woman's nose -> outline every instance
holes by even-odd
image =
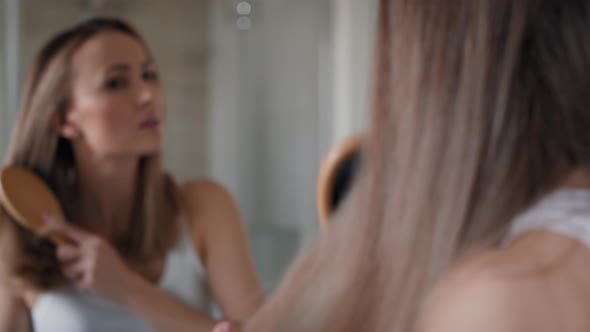
[[[147,84],[142,84],[139,88],[138,95],[138,101],[140,106],[148,106],[154,103],[155,96],[157,93],[156,88]]]

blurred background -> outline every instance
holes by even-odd
[[[238,201],[248,231],[256,265],[268,292],[275,287],[287,265],[319,231],[315,201],[315,188],[320,161],[331,146],[342,139],[365,128],[371,101],[372,62],[376,17],[377,0],[13,0],[0,0],[0,137],[0,154],[5,155],[18,108],[20,89],[30,63],[42,44],[58,31],[95,15],[119,16],[129,20],[146,39],[156,57],[164,83],[169,114],[166,132],[165,165],[179,180],[197,177],[212,177],[226,186]]]

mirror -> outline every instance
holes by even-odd
[[[28,66],[41,45],[56,32],[77,22],[98,15],[112,15],[124,18],[137,27],[154,53],[162,76],[169,114],[166,128],[164,165],[180,180],[198,177],[211,177],[227,187],[239,204],[259,274],[267,292],[275,287],[292,258],[316,236],[318,228],[315,188],[321,160],[333,144],[367,126],[367,111],[370,107],[369,91],[376,1],[360,2],[353,0],[305,0],[301,1],[269,0],[238,1],[234,0],[110,0],[6,0],[0,4],[0,152],[5,155],[16,116],[21,87]]]

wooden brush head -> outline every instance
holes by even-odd
[[[44,181],[32,172],[22,167],[16,166],[8,166],[0,169],[0,201],[8,213],[21,225],[37,235],[44,224],[42,217],[43,213],[48,213],[63,219],[63,211],[56,197]],[[50,236],[50,238],[56,245],[65,242],[57,236]]]

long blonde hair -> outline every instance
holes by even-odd
[[[6,162],[10,165],[19,165],[32,171],[46,181],[56,194],[65,211],[66,218],[72,217],[74,207],[79,196],[74,152],[70,142],[59,135],[57,124],[63,123],[70,104],[70,79],[72,74],[71,59],[81,45],[97,34],[107,31],[112,31],[129,35],[147,47],[140,35],[128,24],[118,19],[108,18],[96,18],[80,24],[57,35],[42,48],[33,65],[24,89],[21,108]],[[140,159],[135,198],[131,220],[125,232],[118,239],[112,239],[116,247],[125,258],[140,262],[162,254],[173,244],[178,233],[178,226],[175,222],[180,210],[180,201],[177,188],[171,177],[162,170],[159,156],[155,155]],[[45,289],[58,285],[63,279],[56,261],[53,245],[36,237],[16,224],[2,207],[0,217],[0,241],[3,269],[11,280],[16,279],[31,287]],[[77,221],[81,227],[85,227],[84,221]]]
[[[590,4],[587,0],[381,0],[380,13],[376,104],[361,176],[341,211],[310,252],[299,259],[273,297],[245,326],[245,331],[413,331],[419,311],[427,293],[449,266],[468,251],[496,245],[502,240],[512,219],[559,183],[572,170],[590,163]]]

